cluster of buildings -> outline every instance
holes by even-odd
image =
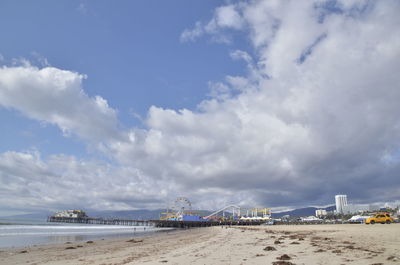
[[[381,205],[377,204],[349,204],[347,200],[347,195],[336,195],[335,197],[336,211],[337,214],[350,214],[363,212],[368,211],[377,211],[381,209]]]
[[[335,196],[335,202],[336,210],[333,212],[329,212],[324,209],[320,209],[316,210],[315,215],[316,216],[320,218],[321,218],[325,217],[329,215],[346,214],[356,214],[369,211],[378,211],[382,209],[383,208],[395,208],[399,206],[400,202],[398,201],[395,202],[390,204],[391,203],[387,203],[384,205],[375,203],[373,204],[354,204],[348,203],[347,196],[347,195],[340,194]]]
[[[84,211],[80,210],[65,210],[63,211],[58,212],[53,216],[56,217],[60,217],[77,218],[82,218],[87,217],[86,213]]]

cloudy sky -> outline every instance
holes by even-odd
[[[118,210],[162,208],[177,196],[187,196],[196,208],[213,209],[232,203],[244,206],[263,206],[277,209],[333,203],[335,194],[348,194],[350,201],[362,203],[400,199],[400,4],[397,0],[374,1],[352,0],[322,1],[259,0],[249,1],[182,0],[162,1],[149,0],[129,1],[50,0],[28,1],[5,0],[0,2],[0,130],[0,215],[71,208]]]

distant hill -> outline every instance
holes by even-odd
[[[31,213],[27,214],[23,214],[10,216],[2,217],[0,218],[13,219],[24,219],[29,220],[27,219],[36,220],[46,220],[48,216],[49,216],[55,213],[45,211],[41,211],[39,212]]]
[[[160,212],[161,213],[166,211],[162,209],[157,209],[155,210],[135,210],[113,211],[87,211],[87,215],[91,217],[103,218],[107,219],[112,218],[127,219],[146,220],[150,220],[159,219]]]
[[[285,215],[288,215],[292,217],[305,216],[315,215],[315,210],[320,209],[324,209],[327,211],[332,211],[336,209],[335,205],[324,208],[309,207],[301,208],[289,211],[282,212],[276,213],[272,213],[272,217],[275,218],[279,218]]]

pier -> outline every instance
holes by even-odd
[[[254,221],[256,220],[248,221],[239,220],[225,221],[186,221],[164,220],[137,220],[115,219],[106,219],[100,218],[80,217],[79,218],[73,217],[62,217],[50,216],[47,220],[48,222],[69,223],[93,224],[104,225],[111,225],[134,226],[151,226],[165,228],[169,227],[174,228],[184,228],[199,227],[222,226],[233,226],[238,225],[242,226],[255,225],[260,225],[266,222],[264,221]]]
[[[172,207],[164,213],[160,213],[160,220],[138,220],[94,218],[87,216],[83,210],[65,210],[48,217],[47,222],[75,223],[87,224],[110,225],[137,226],[148,226],[166,228],[176,228],[207,227],[214,226],[240,226],[259,225],[264,224],[270,221],[271,213],[270,209],[266,208],[257,208],[243,209],[236,205],[228,205],[206,216],[201,216],[192,210],[191,203],[186,197],[178,197],[174,202]]]
[[[240,220],[224,221],[184,221],[164,220],[153,220],[154,226],[159,227],[164,227],[183,228],[200,227],[221,226],[243,226],[256,225],[260,225],[265,223],[265,221],[244,221]]]
[[[81,217],[61,217],[51,216],[47,218],[47,222],[71,223],[91,224],[108,225],[112,225],[133,226],[154,226],[153,222],[149,220],[138,220],[116,219],[105,219],[101,218]]]

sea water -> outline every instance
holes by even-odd
[[[71,242],[79,241],[96,240],[108,238],[143,236],[164,230],[166,230],[148,226],[127,226],[105,225],[78,224],[60,223],[50,223],[40,220],[24,220],[0,219],[0,248],[17,247],[29,246],[41,244],[47,244]]]

